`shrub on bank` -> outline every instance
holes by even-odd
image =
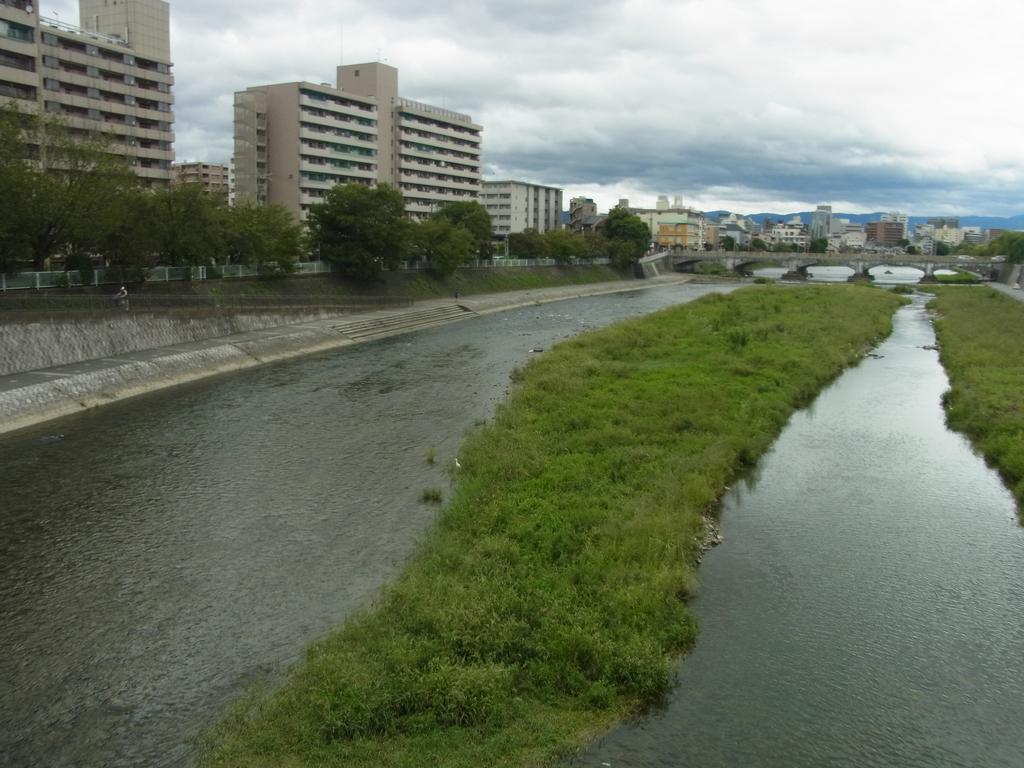
[[[695,641],[696,625],[684,602],[696,587],[695,567],[704,538],[704,518],[730,479],[751,466],[774,439],[791,414],[891,328],[891,314],[901,299],[886,292],[836,286],[790,289],[767,286],[704,299],[567,341],[528,364],[510,401],[459,452],[461,466],[454,498],[402,576],[371,610],[351,620],[333,636],[313,646],[288,683],[270,697],[246,701],[213,735],[206,765],[462,766],[544,764],[568,753],[618,719],[656,701],[670,687],[673,660]]]
[[[935,324],[940,344],[940,356],[951,382],[951,388],[943,398],[949,427],[966,434],[978,449],[997,466],[1015,495],[1019,506],[1024,500],[1024,410],[1021,404],[1024,380],[1024,305],[989,288],[930,288],[938,297],[929,305],[938,313]]]

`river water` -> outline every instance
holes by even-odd
[[[417,501],[423,488],[447,486],[446,471],[467,428],[489,417],[507,390],[510,372],[539,348],[584,330],[726,288],[681,285],[520,309],[379,342],[219,377],[118,403],[0,438],[0,766],[177,766],[191,763],[193,739],[251,684],[273,683],[306,646],[370,599],[396,573],[437,510]]]
[[[696,647],[681,665],[677,687],[662,709],[615,731],[573,762],[580,766],[731,768],[889,768],[1020,767],[1024,761],[1024,531],[1017,522],[1012,496],[962,437],[946,429],[939,400],[948,383],[935,352],[922,348],[935,342],[921,299],[897,313],[894,334],[875,351],[879,355],[846,372],[807,409],[796,414],[748,482],[738,483],[724,499],[721,521],[725,542],[707,555],[700,569],[701,592],[694,604],[702,628]]]

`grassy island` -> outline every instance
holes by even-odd
[[[696,587],[695,568],[704,544],[706,522],[725,486],[766,451],[793,412],[891,330],[891,315],[903,299],[888,292],[853,286],[793,287],[758,286],[697,301],[563,342],[516,374],[515,392],[490,424],[470,437],[460,453],[453,498],[400,577],[370,608],[312,647],[280,690],[238,704],[209,737],[202,760],[205,766],[466,766],[541,766],[573,752],[620,719],[655,703],[671,686],[674,660],[694,642],[697,629],[685,603]]]
[[[1024,503],[1024,305],[989,288],[930,288],[938,296],[929,306],[937,312],[935,325],[940,343],[940,356],[951,382],[951,387],[944,400],[949,427],[965,434],[982,454],[997,467],[1017,499],[1019,509]]]

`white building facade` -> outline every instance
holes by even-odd
[[[500,239],[530,229],[540,233],[562,228],[562,211],[563,189],[520,181],[502,180],[498,181],[484,181],[481,186],[481,201],[491,218],[494,235]]]

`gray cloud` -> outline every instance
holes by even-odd
[[[329,82],[341,55],[348,62],[383,59],[400,68],[402,95],[468,112],[484,126],[484,162],[488,172],[562,186],[571,194],[590,193],[605,205],[625,195],[650,204],[657,193],[676,194],[701,207],[742,209],[835,202],[854,210],[899,209],[914,213],[943,212],[1010,214],[1024,211],[1024,148],[1020,144],[1024,111],[1007,93],[1006,79],[1022,69],[1024,54],[1014,37],[1024,12],[1001,0],[948,0],[939,12],[924,12],[918,4],[885,0],[789,0],[783,6],[771,0],[598,0],[570,7],[540,0],[424,3],[402,0],[368,3],[297,0],[285,7],[275,0],[212,3],[202,0],[171,0],[177,105],[177,157],[225,160],[231,155],[231,94],[250,85],[304,79]],[[52,2],[66,21],[78,16],[71,1]]]

